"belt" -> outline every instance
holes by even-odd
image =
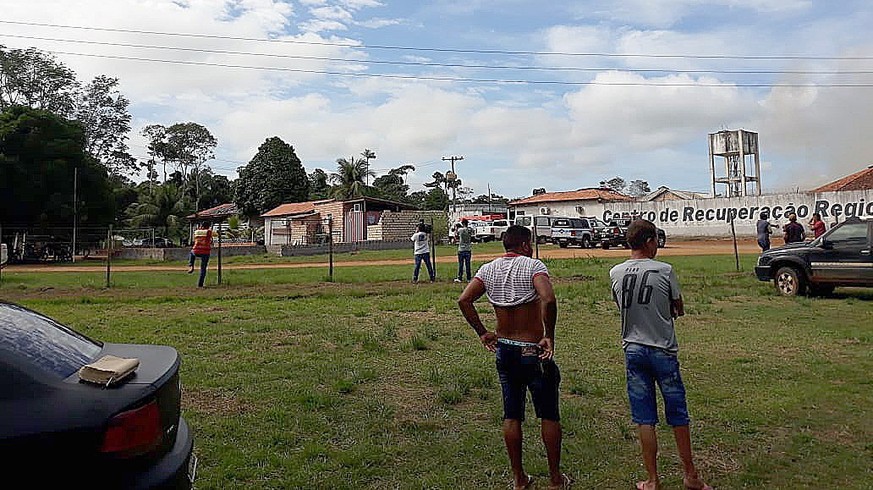
[[[497,342],[502,344],[520,347],[538,346],[538,343],[528,342],[524,341],[520,341],[504,338],[498,338]]]

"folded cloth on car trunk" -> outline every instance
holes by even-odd
[[[102,385],[109,386],[120,381],[135,372],[140,363],[139,359],[135,358],[122,358],[110,355],[107,355],[94,362],[81,367],[78,373],[81,380]]]

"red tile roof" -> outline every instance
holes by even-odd
[[[871,165],[860,171],[814,189],[814,192],[822,192],[845,191],[873,189],[873,165]]]
[[[572,191],[548,192],[509,202],[510,205],[519,205],[536,204],[550,202],[585,200],[614,201],[628,201],[633,200],[633,198],[609,188],[585,188]]]
[[[262,214],[261,217],[288,216],[314,212],[315,208],[315,204],[324,204],[334,201],[329,199],[330,200],[323,200],[293,203],[288,203],[282,204]]]

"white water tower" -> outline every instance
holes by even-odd
[[[716,197],[716,184],[722,184],[726,186],[725,197],[732,197],[754,195],[761,195],[760,174],[760,159],[757,133],[741,130],[725,130],[709,134],[709,154],[712,180],[711,184],[712,196]],[[724,160],[724,173],[720,173],[721,165],[716,165],[716,156]]]

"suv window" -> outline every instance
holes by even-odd
[[[827,235],[826,240],[836,246],[852,244],[866,244],[867,240],[867,222],[861,222],[859,223],[849,223],[834,229],[831,233]]]
[[[571,225],[571,221],[567,219],[555,219],[552,225],[554,227],[570,227]]]
[[[570,221],[573,228],[587,228],[587,224],[583,224],[583,220],[579,219],[571,219]]]
[[[48,318],[18,306],[9,304],[0,304],[0,349],[62,378],[66,378],[74,373],[83,365],[91,361],[101,350],[101,345],[82,335]]]
[[[536,226],[549,226],[550,222],[550,218],[546,217],[537,216],[535,219]]]
[[[504,226],[508,226],[508,222],[505,220],[496,220],[493,222],[493,226],[504,227]]]
[[[516,225],[525,226],[530,226],[531,222],[531,218],[528,216],[517,216],[515,219],[515,223]]]

